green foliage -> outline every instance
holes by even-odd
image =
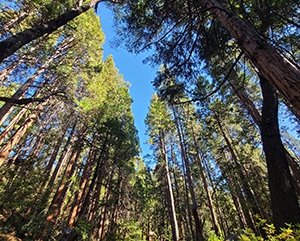
[[[136,241],[141,240],[143,234],[142,233],[143,231],[137,222],[127,220],[123,220],[123,221],[119,223],[120,228],[117,236],[114,240],[121,240],[125,241],[138,240]]]
[[[281,228],[279,232],[277,232],[273,224],[269,224],[264,220],[260,219],[259,224],[265,232],[266,236],[265,238],[258,236],[250,229],[243,230],[243,231],[237,234],[232,235],[235,236],[239,239],[237,240],[246,241],[295,241],[300,240],[300,225],[296,225],[296,226],[289,225],[288,224],[286,228]],[[223,237],[219,237],[213,232],[209,234],[208,241],[223,241],[224,239]]]
[[[88,221],[80,219],[76,224],[76,227],[75,225],[74,229],[78,234],[80,238],[80,241],[85,241],[89,240],[89,236],[91,229],[92,228],[90,223]]]

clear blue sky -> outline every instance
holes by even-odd
[[[149,107],[151,96],[153,95],[154,91],[151,83],[153,80],[157,70],[147,65],[142,64],[142,62],[148,54],[137,55],[137,56],[128,52],[124,49],[120,47],[117,49],[112,48],[110,43],[113,39],[115,37],[115,33],[113,29],[113,16],[110,10],[106,8],[104,4],[100,4],[97,12],[100,17],[100,21],[104,32],[106,36],[104,47],[104,55],[105,57],[112,54],[117,68],[119,69],[119,73],[124,76],[124,80],[131,83],[130,94],[134,101],[132,107],[133,114],[135,119],[135,125],[139,133],[140,142],[142,150],[143,151],[142,156],[146,155],[151,153],[147,144],[143,144],[147,142],[147,137],[145,134],[145,126],[144,121]]]

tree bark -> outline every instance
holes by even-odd
[[[77,191],[76,191],[72,206],[70,211],[69,216],[68,227],[72,228],[75,222],[76,218],[77,217],[81,207],[84,195],[84,191],[86,190],[86,186],[88,185],[89,178],[92,172],[93,162],[96,154],[94,150],[90,150],[90,153],[88,159],[87,159],[83,174],[82,175],[79,186],[81,188]]]
[[[34,82],[38,77],[48,66],[49,63],[51,63],[47,61],[47,63],[46,63],[42,66],[29,78],[27,80],[11,97],[10,99],[14,99],[16,100],[18,99],[25,94]],[[14,105],[14,103],[12,102],[6,102],[0,109],[0,125],[2,124],[10,113]],[[50,61],[52,61],[51,58]]]
[[[266,157],[268,173],[269,186],[271,197],[271,202],[273,214],[273,221],[276,228],[284,227],[288,224],[295,224],[300,223],[300,210],[298,201],[294,189],[287,161],[284,147],[281,141],[278,123],[278,99],[276,91],[264,77],[260,76],[261,85],[263,96],[262,122],[261,135],[262,135],[263,147]]]
[[[70,158],[64,173],[63,175],[63,179],[56,192],[52,200],[50,207],[49,206],[48,217],[47,215],[45,226],[41,235],[38,240],[45,240],[49,230],[48,229],[53,225],[54,225],[61,212],[63,204],[65,197],[70,185],[71,180],[70,180],[75,171],[76,167],[83,145],[82,140],[83,142],[83,135],[85,131],[83,130],[77,140],[73,147],[73,150]]]
[[[267,43],[266,39],[261,36],[254,28],[250,26],[242,19],[233,12],[225,7],[216,0],[198,0],[199,7],[202,7],[203,11],[208,11],[216,17],[236,41],[241,49],[252,63],[267,80],[271,84],[276,87],[278,91],[292,106],[300,114],[300,69],[298,65],[285,57],[277,51],[274,47]]]
[[[9,123],[3,131],[1,132],[0,137],[0,145],[1,145],[7,136],[13,129],[15,126],[20,120],[23,116],[28,110],[28,106],[24,107],[23,106],[16,115],[11,119]]]
[[[254,104],[250,99],[245,90],[241,88],[237,88],[236,86],[238,86],[237,80],[233,82],[229,80],[230,85],[240,100],[243,105],[246,109],[261,132],[262,132],[262,118],[261,114],[257,109]],[[296,192],[299,197],[300,195],[300,167],[298,164],[288,151],[285,149],[286,156],[288,164],[291,170],[293,175],[292,175],[294,182],[294,187]],[[265,90],[268,88],[274,88],[270,85],[266,86],[265,85]],[[273,99],[275,101],[279,101],[274,99]],[[276,105],[276,103],[273,104]]]

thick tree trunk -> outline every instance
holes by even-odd
[[[263,142],[263,146],[266,157],[267,163],[269,186],[271,197],[271,202],[273,214],[273,219],[274,225],[278,228],[283,227],[287,224],[295,224],[300,223],[300,210],[298,201],[294,189],[287,161],[284,147],[281,141],[278,123],[278,101],[276,91],[264,77],[260,75],[261,86],[263,94],[262,124],[261,133]]]
[[[245,90],[241,88],[237,88],[238,84],[238,81],[229,81],[230,85],[240,100],[243,105],[251,116],[253,120],[258,127],[261,133],[262,131],[262,119],[261,114],[257,109],[254,104],[250,99]],[[299,197],[300,195],[300,167],[296,161],[286,149],[285,150],[286,156],[288,164],[292,172],[294,180],[294,187],[296,192]],[[270,84],[269,86],[265,86],[265,89],[269,88],[273,88]],[[273,101],[279,101],[277,100],[273,99],[275,100]],[[276,103],[273,104],[276,105]]]
[[[26,30],[8,38],[0,43],[0,63],[7,57],[11,55],[23,46],[40,37],[46,34],[50,34],[56,30],[60,27],[63,26],[81,14],[89,10],[99,2],[102,0],[91,0],[90,2],[82,6],[78,6],[62,14],[55,19],[49,21],[32,27],[32,28]]]
[[[274,47],[267,43],[266,39],[261,36],[254,28],[250,26],[233,12],[225,7],[216,0],[197,0],[198,4],[202,7],[203,11],[207,10],[216,17],[236,41],[241,49],[263,76],[265,76],[269,83],[276,87],[279,92],[292,106],[300,114],[300,69],[298,65],[285,57],[277,51]]]

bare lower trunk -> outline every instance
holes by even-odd
[[[268,172],[269,186],[271,197],[271,202],[273,214],[273,222],[277,228],[283,227],[287,224],[296,224],[300,223],[300,210],[296,194],[295,194],[291,176],[287,161],[284,147],[281,141],[278,124],[278,103],[276,91],[267,81],[263,76],[260,76],[261,84],[263,95],[262,125],[261,131],[264,151],[266,156]]]
[[[93,165],[92,166],[95,156],[95,151],[91,150],[87,161],[86,162],[86,163],[83,174],[81,178],[79,186],[80,188],[75,194],[74,200],[69,215],[68,227],[72,228],[74,224],[80,210],[81,205],[83,200],[84,194],[85,189],[86,191],[86,187],[88,184],[89,178],[91,174]]]
[[[165,173],[167,188],[168,195],[169,211],[170,217],[172,230],[173,236],[173,240],[175,241],[179,241],[179,235],[178,224],[176,214],[174,199],[172,185],[170,177],[169,166],[165,143],[164,137],[161,130],[160,139],[161,150],[163,155],[164,161]]]
[[[242,103],[243,105],[251,116],[255,123],[259,128],[260,132],[262,132],[262,119],[261,114],[257,109],[254,104],[250,99],[245,91],[241,88],[237,88],[238,84],[237,81],[229,81],[230,84],[232,88]],[[288,164],[292,172],[292,174],[294,185],[295,190],[298,196],[300,196],[300,167],[296,161],[286,149],[285,152]],[[274,88],[270,85],[269,84],[269,88]],[[267,87],[268,89],[268,86],[265,86],[265,91]],[[273,100],[276,101],[278,100]]]
[[[173,107],[173,111],[177,130],[180,144],[180,148],[182,157],[186,170],[187,180],[190,193],[192,201],[192,213],[194,218],[196,230],[196,240],[198,241],[205,240],[204,234],[203,231],[203,225],[204,225],[202,221],[199,217],[198,210],[198,203],[197,203],[195,191],[193,178],[191,173],[191,169],[186,150],[182,136],[182,133],[180,123],[177,117],[177,113],[176,112],[175,107]]]

